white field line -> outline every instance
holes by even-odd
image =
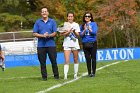
[[[58,88],[65,85],[76,81],[84,76],[88,75],[87,71],[86,73],[84,73],[76,79],[73,79],[69,81],[55,85],[48,88],[44,90],[37,92],[35,93],[45,93],[52,90],[56,88]],[[112,63],[101,67],[96,69],[96,71],[103,69],[108,67],[119,63],[123,61],[118,61],[113,63]],[[125,62],[129,60],[125,60],[124,62]]]

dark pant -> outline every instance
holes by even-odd
[[[47,53],[48,55],[52,65],[52,69],[53,71],[54,77],[59,77],[59,74],[56,60],[57,56],[56,47],[40,47],[42,48],[38,47],[37,50],[38,58],[40,63],[41,69],[42,78],[47,78],[47,74],[46,63]]]
[[[90,74],[95,74],[96,73],[96,52],[97,52],[97,42],[95,42],[93,43],[93,47],[92,48],[87,48],[83,46],[83,51],[84,51],[85,57],[86,58],[87,70],[88,70],[88,73],[90,75]],[[91,71],[93,71],[91,72]],[[92,70],[91,70],[92,69]]]

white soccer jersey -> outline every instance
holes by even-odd
[[[68,36],[67,35],[64,39],[63,43],[63,47],[79,47],[80,50],[78,39],[77,40],[77,37],[75,41],[71,40],[72,39]],[[75,29],[75,32],[80,32],[79,24],[75,22],[71,23],[67,22],[64,23],[64,28],[67,27],[66,30],[67,28],[67,30],[72,28]]]

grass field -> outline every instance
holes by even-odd
[[[46,93],[140,93],[140,60],[131,60],[126,62],[123,61],[119,63],[102,69],[97,71],[96,76],[95,78],[90,78],[86,76],[83,77],[74,82],[67,84],[58,88],[52,90]],[[50,87],[58,84],[62,84],[68,81],[73,79],[73,64],[70,64],[70,68],[68,78],[68,80],[63,80],[63,65],[57,65],[59,66],[60,78],[59,80],[55,80],[53,77],[51,67],[51,65],[47,65],[48,75],[49,73],[48,80],[46,81],[42,81],[41,78],[40,72],[40,68],[36,66],[28,67],[21,67],[11,68],[7,68],[5,72],[0,71],[0,93],[34,93],[45,90]],[[81,74],[87,72],[85,63],[80,63],[79,72],[79,76],[83,75]],[[99,68],[108,64],[114,63],[112,62],[98,62],[97,64],[97,68]]]

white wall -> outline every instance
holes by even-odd
[[[1,43],[2,48],[6,56],[7,55],[20,54],[31,54],[36,53],[36,43],[37,45],[36,41],[21,41],[17,42],[11,42]]]

